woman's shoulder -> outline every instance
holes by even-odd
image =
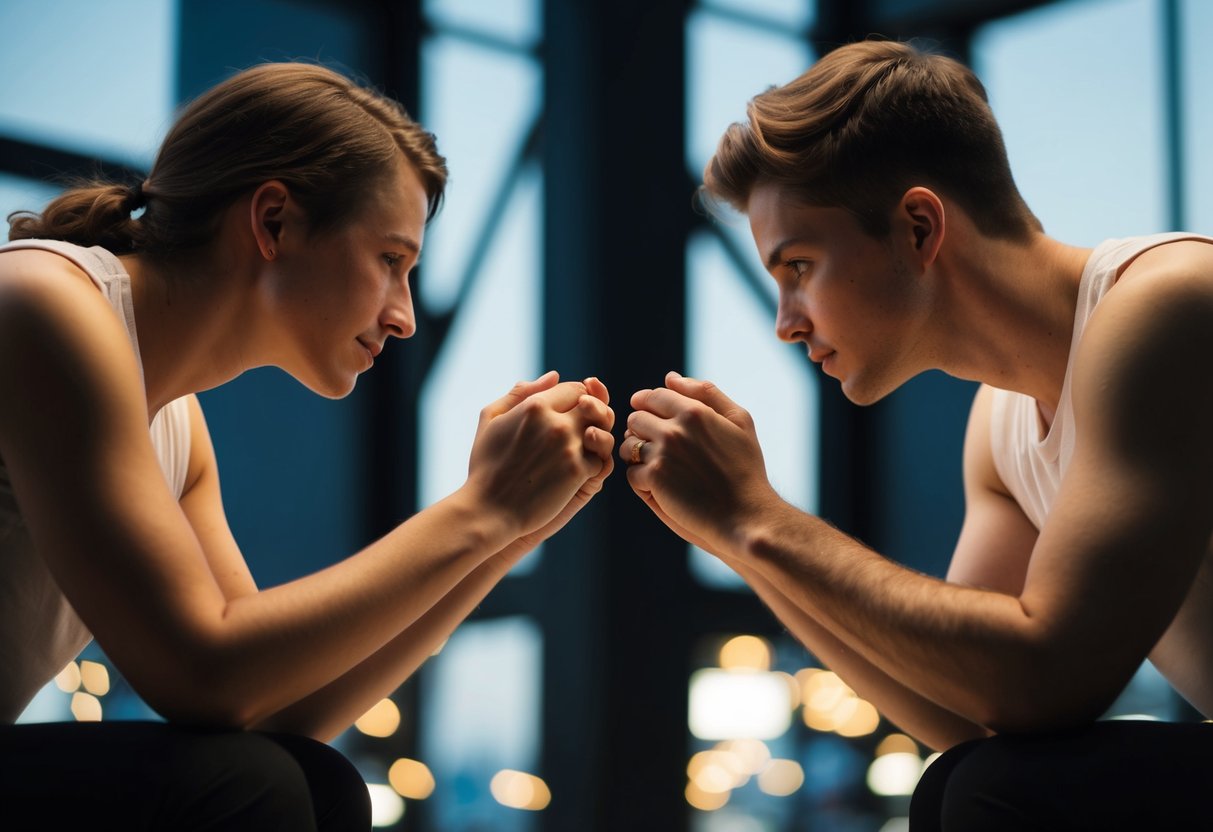
[[[32,383],[53,374],[83,382],[85,378],[117,375],[138,380],[140,374],[126,333],[109,301],[82,267],[57,253],[34,249],[0,250],[0,354],[6,357],[0,364],[0,400],[13,393],[19,401],[30,401],[45,385]]]
[[[69,291],[74,287],[91,290],[96,295],[97,283],[79,262],[79,256],[73,256],[75,250],[86,253],[90,250],[68,244],[60,244],[55,241],[22,241],[18,243],[0,246],[0,303],[6,296],[15,297],[30,293],[36,295],[41,292]]]

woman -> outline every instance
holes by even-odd
[[[0,792],[10,813],[67,793],[54,809],[114,819],[125,828],[365,829],[370,823],[366,788],[348,763],[325,744],[410,675],[522,555],[564,525],[598,490],[611,469],[613,414],[602,382],[560,383],[554,372],[521,384],[482,411],[465,485],[364,550],[316,574],[259,591],[224,519],[213,449],[195,393],[222,384],[252,367],[276,365],[322,396],[344,397],[391,337],[408,338],[415,329],[407,278],[421,251],[424,227],[440,205],[447,171],[432,139],[397,104],[320,66],[270,63],[237,74],[191,103],[168,133],[147,181],[134,187],[104,183],[67,191],[41,213],[11,216],[10,244],[0,250],[0,722],[12,723],[39,689],[94,636],[128,682],[166,722],[0,726]]]

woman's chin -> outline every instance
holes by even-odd
[[[337,400],[345,398],[354,390],[358,376],[358,374],[343,375],[339,376],[335,374],[331,377],[310,376],[305,378],[293,373],[291,375],[304,386],[315,394],[330,400]]]

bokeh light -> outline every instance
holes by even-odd
[[[741,635],[730,639],[720,649],[719,663],[720,667],[727,670],[743,670],[770,671],[772,651],[768,643],[759,637],[748,635]]]
[[[804,783],[804,772],[800,764],[793,760],[787,759],[774,759],[758,776],[758,785],[761,791],[771,796],[787,796],[796,792]]]
[[[405,802],[390,786],[381,784],[366,784],[371,797],[372,821],[372,826],[378,828],[393,826],[399,822],[405,811]]]
[[[386,698],[381,700],[355,722],[355,727],[361,732],[369,736],[380,738],[391,736],[398,729],[401,719],[400,710],[391,699]]]
[[[867,784],[873,793],[883,796],[907,796],[912,794],[924,768],[923,760],[916,753],[900,752],[893,752],[877,757],[869,767],[867,775]]]
[[[489,787],[494,798],[503,805],[514,808],[532,811],[542,810],[550,804],[551,796],[548,786],[542,779],[534,775],[519,771],[506,769],[498,772],[492,779]]]
[[[67,693],[72,693],[78,690],[82,681],[81,671],[79,666],[75,661],[71,661],[55,676],[55,682],[59,689]]]
[[[89,721],[102,721],[102,707],[100,701],[94,696],[88,693],[77,691],[72,695],[71,706],[71,711],[76,720],[84,722]]]
[[[403,797],[420,800],[426,799],[433,793],[436,783],[433,775],[429,768],[422,762],[407,758],[399,758],[389,768],[389,781],[392,787]]]
[[[107,694],[110,689],[110,682],[108,670],[105,665],[97,662],[85,660],[80,663],[80,675],[83,686],[86,691],[98,697]]]

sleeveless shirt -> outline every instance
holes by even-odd
[[[1095,248],[1088,259],[1080,279],[1073,333],[1061,394],[1052,423],[1042,437],[1040,416],[1036,400],[1031,396],[995,388],[991,392],[990,441],[994,465],[1003,483],[1038,530],[1042,528],[1073,455],[1075,443],[1073,408],[1070,388],[1074,362],[1085,327],[1100,301],[1114,285],[1122,267],[1147,250],[1168,242],[1189,239],[1213,242],[1213,238],[1185,233],[1165,233],[1131,238],[1106,240]]]
[[[88,644],[92,636],[59,588],[33,545],[18,508],[6,466],[0,459],[0,723],[14,723],[36,693]],[[83,270],[104,294],[127,331],[141,373],[142,367],[129,278],[117,257],[102,247],[87,248],[60,241],[22,240],[0,246],[0,252],[21,249],[45,250],[63,256]],[[174,495],[179,499],[184,489],[190,453],[190,420],[188,396],[169,403],[156,414],[150,425],[151,440],[164,475]]]

